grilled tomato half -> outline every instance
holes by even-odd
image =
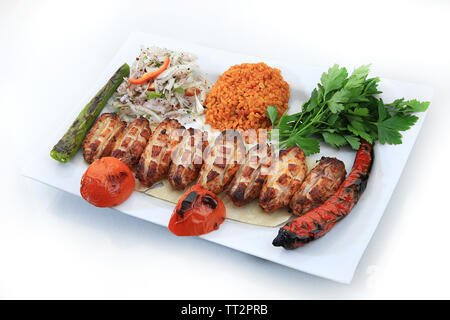
[[[120,204],[127,200],[134,190],[135,188],[135,180],[131,171],[125,164],[118,159],[113,157],[104,157],[93,162],[88,168],[82,177],[80,191],[82,197],[88,202],[97,207],[112,207]]]
[[[226,210],[222,200],[213,193],[205,189],[199,185],[194,185],[183,194],[174,210],[169,223],[169,231],[178,236],[193,236],[205,234],[218,229],[221,223],[225,220],[226,214]]]

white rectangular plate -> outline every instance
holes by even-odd
[[[278,228],[261,227],[228,220],[223,223],[219,230],[203,236],[201,238],[302,271],[343,283],[350,283],[360,259],[382,216],[401,174],[426,115],[421,112],[418,123],[410,130],[404,133],[403,144],[396,146],[381,145],[377,143],[375,147],[375,160],[367,188],[361,199],[349,215],[335,226],[328,234],[304,247],[290,251],[272,246],[272,240],[277,234]],[[82,108],[124,62],[131,64],[139,52],[141,45],[156,45],[175,50],[191,52],[197,55],[201,71],[214,83],[220,75],[232,65],[248,62],[264,62],[273,67],[281,69],[283,78],[291,85],[291,98],[289,104],[292,112],[298,111],[320,79],[321,73],[325,71],[310,67],[287,65],[276,61],[223,51],[154,35],[135,33],[130,36],[115,56],[96,84],[75,107],[53,137],[41,137],[41,147],[28,167],[24,169],[24,175],[78,196],[81,177],[87,167],[80,152],[67,164],[58,163],[49,156],[50,149],[64,133]],[[121,212],[164,226],[168,224],[174,205],[170,203],[135,192],[126,202],[114,208]],[[383,92],[382,97],[386,102],[401,97],[431,101],[433,90],[428,87],[385,79],[381,79],[380,88]],[[337,151],[322,144],[320,155],[315,155],[316,159],[324,155],[337,157],[345,162],[347,171],[350,172],[355,152],[348,149]]]

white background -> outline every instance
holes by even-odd
[[[449,155],[450,120],[450,47],[448,37],[450,29],[450,2],[443,1],[174,1],[6,1],[0,1],[0,104],[2,119],[0,127],[1,168],[0,243],[0,298],[146,298],[227,299],[390,298],[449,298],[450,270],[449,240],[450,210],[447,206],[449,171],[446,167]],[[161,227],[106,209],[96,209],[78,198],[22,177],[20,173],[40,136],[51,134],[74,101],[80,100],[105,68],[117,50],[133,30],[188,40],[202,45],[326,69],[335,62],[352,68],[371,62],[374,75],[433,86],[435,94],[431,108],[394,195],[350,285],[339,284],[302,273],[198,239],[176,238]]]

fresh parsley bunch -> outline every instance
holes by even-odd
[[[291,115],[284,114],[278,119],[277,109],[273,106],[269,106],[266,111],[267,115],[271,121],[273,129],[279,129],[279,142],[281,148],[297,145],[301,147],[306,155],[320,152],[319,139],[334,147],[339,148],[348,144],[356,151],[360,145],[360,137],[373,144],[377,139],[383,144],[402,144],[402,136],[400,131],[407,131],[419,118],[411,113],[424,111],[429,107],[429,102],[420,102],[416,100],[410,100],[398,99],[389,104],[385,104],[382,99],[376,96],[381,93],[378,89],[379,78],[368,78],[370,65],[360,66],[350,76],[345,68],[335,65],[328,69],[328,73],[323,73],[318,87],[313,90],[310,98],[302,107],[302,112]]]

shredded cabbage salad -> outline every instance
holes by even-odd
[[[139,78],[145,74],[160,69],[167,57],[170,61],[167,68],[155,78],[142,84],[136,85],[130,84],[129,78],[124,78],[125,81],[121,84],[112,99],[112,105],[122,117],[130,117],[145,116],[152,123],[159,123],[167,117],[174,118],[185,124],[204,113],[203,104],[207,94],[211,88],[211,84],[204,76],[199,73],[195,56],[189,53],[172,51],[164,48],[142,46],[140,54],[132,64],[130,72],[130,78]]]

